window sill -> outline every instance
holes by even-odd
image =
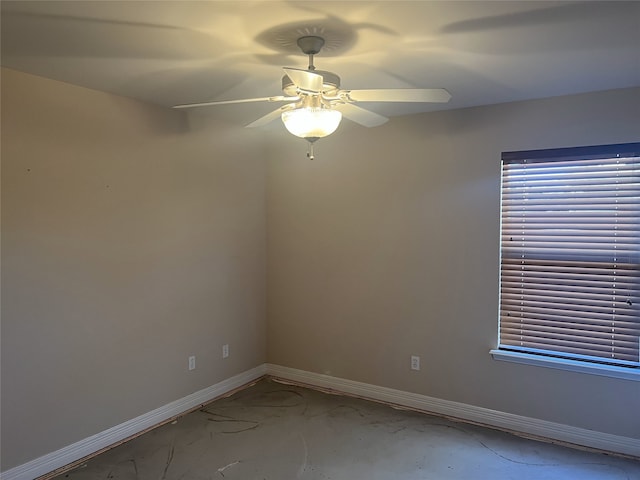
[[[594,364],[572,360],[540,356],[524,353],[493,349],[490,352],[494,360],[505,361],[523,364],[564,370],[581,373],[603,376],[633,381],[640,381],[640,370],[631,368]]]

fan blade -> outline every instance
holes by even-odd
[[[381,125],[388,121],[388,118],[357,106],[348,103],[346,104],[335,104],[332,108],[341,112],[343,116],[355,122],[367,127],[373,127]]]
[[[354,101],[371,102],[413,102],[444,103],[448,102],[451,96],[447,90],[443,89],[372,89],[368,90],[347,90],[343,91],[347,98]]]
[[[303,92],[318,93],[322,91],[323,83],[323,76],[307,70],[284,67],[284,70],[286,74],[296,86]]]
[[[272,96],[274,97],[267,97],[232,100],[218,101],[198,103],[177,105],[176,105],[171,108],[178,109],[191,108],[198,107],[231,104],[249,103],[256,102],[262,102],[264,101],[269,102],[292,101],[298,100],[298,97]]]
[[[289,104],[281,107],[269,113],[245,126],[248,128],[258,127],[263,126],[280,117],[283,112],[289,110],[294,109],[296,105],[294,104]]]

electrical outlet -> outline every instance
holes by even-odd
[[[196,367],[196,357],[194,356],[190,356],[188,360],[188,368],[190,371],[195,369]]]
[[[418,356],[412,355],[411,358],[411,363],[410,365],[412,370],[420,370],[420,357]]]
[[[222,347],[222,358],[226,358],[229,357],[229,346],[228,344],[224,344]]]

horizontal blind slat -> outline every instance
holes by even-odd
[[[602,336],[609,333],[613,330],[619,335],[627,336],[632,339],[638,335],[638,330],[633,321],[623,322],[615,322],[614,326],[606,322],[593,322],[589,323],[585,322],[557,322],[540,320],[528,317],[526,319],[526,330],[540,329],[543,331],[550,330],[554,328],[563,328],[581,330],[593,332],[594,336]],[[501,317],[504,331],[520,332],[525,331],[525,327],[522,322],[518,321],[518,317]]]
[[[505,341],[520,341],[527,340],[550,345],[565,345],[577,348],[585,345],[592,346],[602,351],[606,351],[611,348],[613,342],[615,342],[616,351],[632,353],[637,348],[638,342],[631,339],[630,337],[625,341],[624,336],[618,336],[614,334],[608,336],[597,336],[589,335],[587,331],[573,330],[557,328],[554,335],[549,335],[544,331],[537,331],[532,330],[522,331],[514,330],[504,332]],[[564,330],[567,333],[559,333]]]
[[[551,274],[556,273],[560,275],[570,272],[582,274],[591,272],[595,274],[606,272],[611,272],[613,266],[603,264],[598,262],[586,261],[545,261],[527,260],[526,265],[527,270],[534,271],[548,272]],[[619,272],[626,271],[633,275],[637,275],[640,266],[636,264],[620,262],[614,268]],[[512,259],[503,259],[501,263],[505,266],[515,266],[520,267],[520,261],[516,261]]]

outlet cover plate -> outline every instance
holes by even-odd
[[[410,365],[412,370],[420,370],[420,357],[415,355],[412,355],[411,358],[411,363]]]

